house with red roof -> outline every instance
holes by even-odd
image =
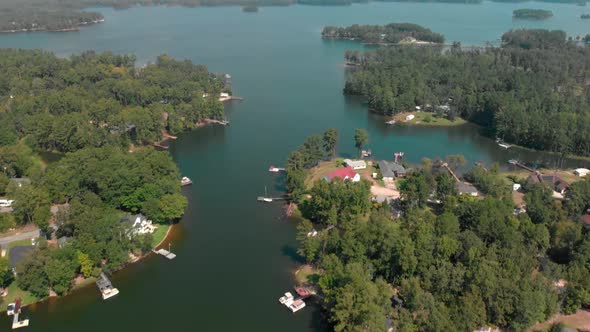
[[[349,166],[349,167],[342,168],[337,170],[330,173],[324,177],[324,180],[330,182],[335,178],[339,178],[343,180],[351,180],[352,182],[356,182],[360,181],[360,176],[359,174],[355,172],[353,168]]]

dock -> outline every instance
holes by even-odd
[[[176,256],[175,254],[170,251],[164,249],[161,249],[157,250],[153,250],[154,253],[161,255],[170,260],[174,259]]]
[[[100,275],[100,276],[96,282],[96,284],[100,291],[102,295],[103,300],[106,300],[118,294],[119,294],[119,290],[116,288],[114,288],[112,284],[103,271]]]
[[[225,120],[210,119],[206,119],[205,122],[208,124],[219,124],[225,126],[229,125],[230,123],[229,121]]]
[[[526,170],[531,172],[535,172],[535,170],[523,164],[516,160],[512,159],[507,162],[518,167],[520,167]]]
[[[278,167],[271,165],[269,168],[269,172],[273,173],[277,173],[286,171],[286,168],[282,167]]]
[[[9,309],[7,312],[8,316],[13,315],[12,329],[17,329],[23,327],[29,326],[29,320],[25,319],[21,321],[19,318],[19,316],[21,312],[21,305],[22,301],[20,298],[16,299],[14,304],[10,304],[14,306],[11,312]]]
[[[157,143],[154,143],[153,145],[154,147],[166,150],[170,149],[169,148],[169,146],[162,145]]]
[[[271,202],[276,201],[287,200],[287,197],[270,197],[258,196],[257,199],[257,201],[262,202]]]

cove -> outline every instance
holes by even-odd
[[[479,5],[424,3],[373,3],[339,7],[315,7],[301,6],[260,8],[259,13],[243,13],[239,7],[206,8],[150,7],[119,11],[100,8],[106,19],[105,23],[71,33],[39,33],[0,35],[0,47],[43,48],[64,56],[90,49],[137,54],[139,65],[152,61],[161,53],[207,65],[213,71],[230,73],[233,78],[234,93],[246,100],[228,104],[226,109],[231,126],[209,126],[184,135],[172,142],[170,152],[183,174],[194,180],[194,185],[183,190],[189,199],[189,208],[181,223],[176,225],[170,240],[177,259],[168,261],[159,256],[151,257],[115,274],[112,281],[122,293],[111,301],[103,302],[94,286],[29,307],[25,311],[32,324],[27,331],[61,332],[138,331],[322,331],[328,329],[317,307],[311,306],[294,315],[278,304],[277,298],[292,287],[291,272],[297,268],[295,224],[284,219],[280,205],[260,205],[256,200],[266,185],[272,194],[283,190],[280,179],[266,172],[270,164],[281,166],[289,153],[309,135],[334,127],[340,131],[339,153],[346,157],[355,153],[352,137],[355,128],[366,128],[370,135],[370,146],[377,158],[391,158],[394,151],[405,151],[407,162],[418,163],[424,157],[436,158],[452,154],[464,154],[470,163],[476,161],[504,163],[511,158],[552,164],[554,156],[516,149],[502,150],[492,141],[480,135],[478,128],[470,125],[448,128],[386,126],[381,117],[368,113],[362,101],[342,95],[345,72],[343,54],[348,49],[363,49],[362,45],[351,42],[321,41],[320,32],[324,25],[379,24],[394,22],[414,22],[444,34],[449,41],[457,40],[468,46],[494,42],[507,30],[524,26],[564,30],[573,36],[587,33],[588,24],[577,17],[587,9],[573,5],[534,3],[534,7],[552,10],[556,16],[546,21],[514,21],[511,13],[523,4],[485,2]],[[1,316],[0,327],[9,326],[7,317]],[[585,164],[568,160],[568,166]]]

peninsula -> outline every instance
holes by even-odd
[[[534,19],[541,20],[550,18],[553,16],[553,12],[549,10],[535,9],[518,9],[513,11],[513,16],[514,18],[525,19]]]
[[[429,29],[416,24],[406,23],[392,23],[385,25],[354,25],[347,27],[339,27],[329,26],[324,28],[322,32],[322,38],[329,39],[354,40],[369,44],[440,44],[444,43],[444,36],[438,33],[433,32]]]
[[[187,199],[180,193],[181,176],[177,167],[167,152],[159,151],[152,147],[164,138],[196,128],[206,119],[223,117],[223,105],[217,96],[229,93],[224,76],[210,73],[206,67],[162,55],[152,64],[137,69],[133,55],[98,54],[91,51],[62,60],[49,52],[5,49],[0,51],[0,69],[4,74],[0,80],[0,165],[4,166],[0,174],[0,232],[7,236],[1,242],[6,257],[0,258],[0,290],[8,290],[7,301],[21,295],[26,304],[49,296],[62,295],[104,273],[112,273],[149,252],[162,241],[170,225],[181,218],[187,205]],[[44,151],[59,155],[53,162],[42,162],[40,156]],[[26,237],[10,237],[17,233],[32,234]]]

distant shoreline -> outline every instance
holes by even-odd
[[[46,32],[72,32],[79,31],[82,26],[93,25],[102,23],[106,20],[104,18],[98,20],[81,22],[74,26],[69,28],[57,29],[35,28],[31,29],[9,30],[0,30],[0,33],[4,34],[17,33],[23,33]]]

